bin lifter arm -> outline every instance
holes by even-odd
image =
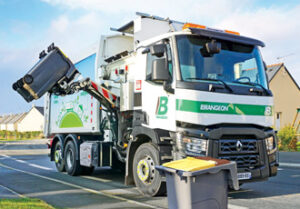
[[[60,93],[56,92],[54,93],[57,94],[63,95],[68,94],[73,94],[81,90],[85,91],[96,99],[106,108],[111,112],[115,112],[117,105],[117,96],[110,92],[109,90],[102,86],[97,85],[96,83],[90,80],[90,78],[86,78],[81,80],[70,83],[68,87],[68,91],[65,91],[63,94],[61,90]]]

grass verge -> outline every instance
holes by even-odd
[[[0,142],[4,142],[15,141],[22,141],[27,140],[25,141],[29,140],[33,140],[44,139],[42,138],[28,138],[14,139],[10,139],[0,138]]]
[[[54,207],[39,199],[29,198],[22,198],[18,199],[0,199],[0,208],[3,209],[54,209]]]

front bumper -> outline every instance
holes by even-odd
[[[238,168],[238,173],[245,173],[250,172],[251,174],[251,178],[249,179],[240,180],[241,183],[251,182],[258,181],[262,181],[266,180],[270,177],[278,175],[277,174],[277,172],[278,164],[276,160],[276,152],[275,152],[272,154],[268,155],[268,160],[273,159],[275,160],[271,162],[269,160],[266,164],[256,168],[251,169],[245,168]]]
[[[187,130],[186,128],[184,132],[187,135],[195,137],[198,135],[206,137],[209,142],[207,156],[235,161],[237,164],[238,173],[251,173],[251,178],[239,180],[243,183],[246,182],[261,181],[266,180],[270,177],[277,175],[277,166],[278,168],[277,155],[278,157],[277,151],[273,150],[272,154],[268,152],[266,148],[266,144],[264,139],[270,136],[276,136],[273,130],[266,131],[256,128],[252,128],[248,127],[244,128],[240,127],[224,127],[220,128],[213,129],[205,133],[199,133],[198,129],[196,133],[191,129]],[[246,149],[238,150],[234,148],[239,140]],[[248,150],[247,147],[251,147]]]

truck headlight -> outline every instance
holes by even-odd
[[[185,143],[186,153],[186,154],[191,155],[202,156],[206,156],[207,154],[208,144],[208,140],[204,139],[195,138],[187,137],[183,137],[182,141]]]
[[[271,137],[265,138],[266,147],[268,152],[269,152],[273,151],[276,147],[274,136],[269,136]]]

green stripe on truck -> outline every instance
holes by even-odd
[[[224,114],[237,115],[243,115],[264,116],[272,116],[273,114],[272,106],[268,105],[261,105],[241,104],[225,103],[213,102],[195,101],[191,100],[177,99],[176,102],[176,110],[178,111],[182,111],[198,113]]]

